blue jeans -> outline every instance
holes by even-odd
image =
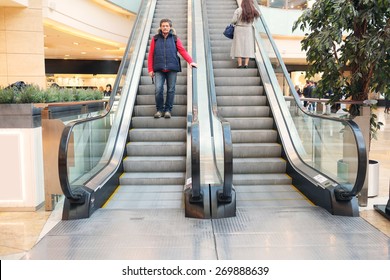
[[[174,100],[175,94],[175,89],[177,77],[177,72],[173,71],[165,72],[158,71],[160,72],[155,72],[155,97],[156,107],[157,111],[164,112],[171,112],[173,107]],[[165,81],[167,84],[167,96],[164,105],[164,85]]]

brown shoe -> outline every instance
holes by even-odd
[[[157,111],[154,115],[154,118],[159,118],[163,116],[163,113],[161,111]]]
[[[169,112],[165,112],[164,114],[164,118],[171,118],[171,113]]]

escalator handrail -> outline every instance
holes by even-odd
[[[302,105],[298,95],[288,74],[288,72],[274,41],[263,16],[260,12],[260,21],[263,26],[269,41],[270,41],[272,47],[281,68],[284,76],[288,83],[288,85],[297,105],[303,114],[305,114],[310,118],[314,118],[330,120],[342,123],[345,127],[346,126],[350,127],[354,137],[357,148],[357,158],[358,163],[357,170],[357,174],[354,186],[351,190],[342,187],[337,193],[340,197],[337,199],[345,200],[357,195],[363,187],[366,176],[367,162],[367,155],[365,143],[363,135],[357,124],[351,120],[345,120],[333,117],[328,116],[318,115],[309,114],[302,109]],[[271,71],[275,76],[273,69],[270,69],[270,67],[266,67],[269,75]],[[256,31],[256,40],[259,41],[260,39],[259,33],[260,32]],[[321,173],[323,176],[328,177],[320,171],[316,170],[317,173]],[[261,10],[257,3],[254,3],[260,11]],[[260,54],[264,57],[266,54],[262,53]],[[307,166],[310,168],[314,168],[307,165],[303,162]]]
[[[211,108],[211,112],[221,125],[223,140],[224,162],[224,172],[222,180],[223,182],[223,197],[218,198],[224,200],[228,200],[232,198],[233,181],[233,148],[231,130],[230,123],[224,119],[222,115],[218,112],[217,100],[214,77],[211,50],[211,46],[209,30],[209,26],[207,12],[205,8],[206,5],[205,0],[202,0],[203,29],[205,30],[204,35],[204,40],[205,44],[204,46],[206,58],[207,83]],[[210,124],[212,131],[217,128],[213,126],[212,119]],[[214,152],[214,157],[216,156]]]
[[[104,113],[98,116],[95,116],[91,118],[87,118],[70,122],[66,125],[62,133],[60,141],[59,150],[58,164],[60,184],[62,190],[65,197],[71,201],[78,201],[83,200],[83,195],[76,192],[73,192],[68,179],[68,164],[67,160],[69,144],[73,130],[76,126],[95,121],[107,117],[111,110],[115,99],[116,93],[118,92],[122,76],[124,74],[126,63],[128,59],[128,55],[130,52],[130,47],[138,28],[144,28],[144,24],[139,16],[137,16],[136,20],[132,29],[123,58],[121,62],[111,95],[108,104]],[[142,1],[138,11],[137,15],[141,14],[141,10],[146,10],[150,7],[153,0]],[[138,52],[135,56],[130,59],[137,60]],[[123,92],[120,94],[128,94]],[[110,164],[107,162],[106,166]],[[117,133],[116,137],[118,137]]]
[[[191,71],[192,77],[188,74],[188,83],[187,102],[191,102],[190,108],[187,108],[187,122],[188,124],[187,131],[190,141],[186,143],[190,148],[186,158],[188,162],[187,167],[188,174],[186,178],[186,185],[190,179],[191,181],[191,193],[193,201],[201,201],[202,197],[201,193],[200,172],[200,141],[199,132],[198,109],[198,97],[197,74],[196,68],[191,68],[187,65],[187,69]],[[196,36],[192,36],[196,27],[194,17],[195,19],[195,14],[194,1],[188,0],[188,7],[189,9],[187,23],[187,36],[188,42],[192,42],[188,46],[188,52],[191,54],[193,61],[197,61],[196,42]]]

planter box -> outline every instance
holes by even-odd
[[[0,186],[0,211],[34,211],[43,205],[44,201],[44,184],[43,163],[42,134],[40,109],[34,107],[33,104],[0,104],[0,176],[2,179]]]
[[[32,104],[0,104],[0,128],[32,128],[41,126],[41,108],[37,108]]]
[[[58,166],[58,148],[60,139],[64,126],[63,120],[51,118],[57,118],[64,117],[76,119],[81,114],[104,109],[106,100],[97,101],[63,102],[43,104],[0,104],[0,155],[0,175],[2,179],[0,186],[0,211],[34,211],[40,207],[46,202],[46,210],[52,210],[54,197],[63,194],[59,183]]]

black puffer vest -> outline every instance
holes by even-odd
[[[176,35],[173,35],[171,31],[166,39],[163,37],[160,30],[160,33],[154,36],[155,44],[154,53],[153,72],[162,71],[166,71],[166,70],[179,72],[181,71],[180,67],[179,60],[177,53],[176,40]]]

